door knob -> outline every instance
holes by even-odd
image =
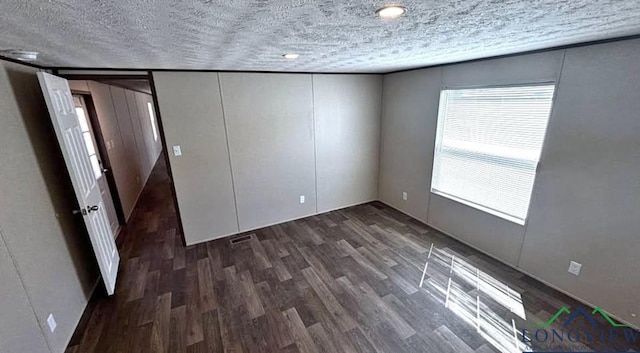
[[[73,211],[72,209],[72,214],[76,215],[79,214],[86,215],[87,213],[88,212],[84,209],[74,209]]]
[[[87,208],[87,212],[89,213],[93,211],[97,211],[99,208],[98,204],[93,206],[88,206]]]
[[[109,169],[105,168],[101,171],[104,173],[110,172],[109,171]]]

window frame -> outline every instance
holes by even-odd
[[[447,199],[470,207],[516,224],[526,227],[529,217],[535,187],[542,158],[544,153],[549,125],[554,113],[555,104],[558,88],[557,80],[541,80],[539,81],[523,82],[503,84],[473,85],[449,86],[441,86],[437,113],[436,127],[430,185],[429,189],[431,193]],[[554,88],[551,100],[551,104],[537,161],[534,167],[533,180],[525,217],[521,218],[469,200],[438,190],[434,188],[434,176],[438,153],[441,149],[442,143],[444,123],[442,107],[444,102],[444,91],[482,89],[526,87],[534,87],[536,86],[553,86]]]
[[[155,114],[155,110],[153,106],[152,102],[147,101],[147,111],[149,118],[151,126],[154,142],[157,142],[159,137],[159,133],[157,125],[157,122]]]
[[[74,94],[72,97],[74,102],[74,110],[76,113],[86,150],[91,163],[93,173],[96,180],[100,180],[104,175],[102,164],[102,159],[98,147],[91,120],[88,115],[88,111],[85,100],[83,96]],[[83,126],[82,121],[86,124],[87,127],[84,131]],[[91,149],[87,140],[88,135],[91,143]],[[97,167],[93,162],[92,157],[95,157]],[[79,109],[82,113],[82,117],[80,116]],[[92,149],[94,153],[90,153]]]

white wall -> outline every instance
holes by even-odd
[[[312,75],[315,124],[315,135],[317,190],[317,212],[324,212],[377,199],[379,159],[382,77],[377,75]]]
[[[224,106],[224,113],[229,141],[229,148],[238,212],[238,219],[241,231],[258,228],[262,226],[311,215],[316,212],[313,110],[311,75],[281,74],[220,73],[220,81]],[[298,198],[305,195],[305,203],[301,204]]]
[[[529,220],[519,266],[526,271],[611,312],[635,324],[639,324],[640,309],[637,299],[640,287],[640,147],[640,39],[567,50],[559,85],[553,114],[548,130],[531,206]],[[571,259],[583,264],[580,278],[566,272]]]
[[[128,219],[134,208],[139,194],[143,188],[139,156],[131,116],[129,110],[129,105],[126,98],[125,89],[113,86],[109,86],[111,96],[111,100],[115,110],[115,121],[112,120],[114,116],[102,116],[102,112],[98,110],[98,115],[101,125],[113,123],[118,125],[119,136],[115,137],[118,141],[117,148],[108,150],[111,167],[116,176],[116,184],[125,216]]]
[[[154,74],[154,80],[168,152],[186,243],[193,244],[239,232],[238,226],[225,128],[217,73],[190,73],[165,72]],[[183,156],[176,157],[172,152],[172,145],[181,145]]]
[[[136,99],[136,92],[128,89],[124,91],[128,110],[130,118],[131,126],[135,142],[135,150],[137,154],[138,169],[138,173],[141,179],[143,185],[147,182],[144,177],[149,175],[153,166],[147,150],[146,136],[142,126],[142,120],[147,117],[139,115],[138,105]]]
[[[48,347],[21,281],[19,277],[18,272],[6,247],[3,236],[0,232],[0,284],[0,297],[3,301],[0,305],[0,344],[3,353],[34,352],[49,352]]]
[[[378,161],[380,75],[335,75],[285,74],[154,72],[154,78],[168,149],[175,145],[183,146],[183,156],[170,158],[187,243],[192,244],[235,233],[314,214],[321,210],[340,208],[377,199],[377,169]],[[192,217],[187,210],[196,210],[201,210]],[[301,195],[305,195],[305,204],[298,202]],[[228,195],[235,196],[236,205]]]
[[[429,224],[503,261],[635,324],[640,323],[631,313],[640,314],[633,295],[640,290],[640,262],[636,259],[640,246],[640,183],[637,177],[640,171],[640,122],[638,118],[640,82],[640,39],[592,46],[426,69],[386,75],[384,79],[380,196],[382,201]],[[442,87],[463,87],[547,81],[558,82],[557,91],[526,226],[522,226],[437,195],[429,194],[435,137],[439,92]],[[578,278],[567,273],[570,259],[581,262],[584,269]],[[401,191],[409,191],[409,201],[401,200]]]
[[[379,195],[381,200],[398,209],[426,223],[430,197],[429,188],[424,185],[430,185],[433,157],[433,148],[428,141],[434,141],[435,137],[441,73],[439,68],[415,71],[384,76],[380,169]],[[406,201],[401,198],[404,191],[408,196]]]
[[[5,353],[32,352],[37,353],[56,353],[64,351],[98,278],[95,260],[82,220],[70,212],[77,207],[69,179],[36,76],[36,69],[17,64],[0,61],[0,167],[0,316],[0,352]],[[58,325],[55,332],[49,332],[46,321],[50,313],[54,315]]]

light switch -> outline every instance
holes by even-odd
[[[175,146],[173,146],[173,150],[174,156],[181,156],[182,154],[181,150],[181,146],[177,145]]]

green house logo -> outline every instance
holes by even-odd
[[[594,343],[601,347],[611,347],[607,352],[619,351],[619,347],[623,346],[625,351],[635,347],[640,340],[640,331],[630,325],[616,322],[605,312],[599,308],[591,310],[580,307],[572,311],[566,306],[561,308],[545,323],[532,325],[532,329],[523,329],[521,333],[521,339],[523,343],[537,346],[536,352],[578,352],[585,345],[589,346]],[[575,319],[582,316],[589,325],[572,325]]]
[[[568,326],[577,316],[581,314],[594,326],[599,326],[593,315],[599,315],[603,317],[612,327],[633,327],[630,325],[617,323],[605,312],[601,309],[597,307],[590,313],[581,307],[577,309],[572,313],[565,305],[554,315],[545,323],[532,325],[539,327],[546,327],[550,326],[563,314],[571,314],[562,325],[564,327]]]

